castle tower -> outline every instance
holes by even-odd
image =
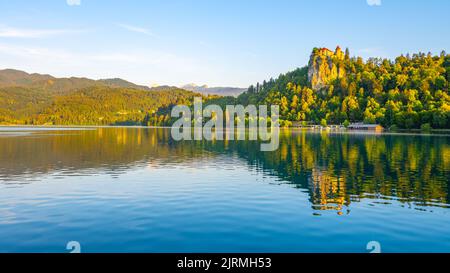
[[[335,52],[335,56],[339,59],[343,60],[345,58],[345,54],[344,53],[340,47],[341,46],[337,46]]]

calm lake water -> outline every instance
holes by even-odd
[[[70,241],[79,241],[83,252],[368,252],[365,247],[369,241],[379,241],[382,252],[450,252],[450,136],[388,135],[287,131],[280,135],[280,148],[274,152],[260,152],[259,142],[251,141],[206,141],[174,142],[168,129],[131,128],[43,129],[0,128],[0,252],[68,252],[65,245]]]

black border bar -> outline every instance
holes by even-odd
[[[314,270],[324,271],[354,269],[359,272],[363,272],[367,270],[379,270],[383,272],[390,269],[395,265],[404,271],[410,268],[417,270],[418,264],[424,264],[427,272],[437,269],[445,268],[450,260],[450,254],[279,254],[273,253],[263,254],[236,254],[229,253],[223,254],[191,254],[178,253],[174,254],[0,254],[0,262],[2,266],[9,265],[16,269],[21,269],[22,266],[45,269],[53,268],[64,271],[65,269],[80,270],[79,272],[88,272],[97,267],[103,271],[111,269],[116,271],[121,270],[128,272],[133,269],[143,272],[304,272]],[[187,261],[197,261],[197,267],[191,267],[185,263]],[[211,261],[207,270],[204,262],[199,261]],[[180,268],[180,261],[184,266]]]

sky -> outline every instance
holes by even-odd
[[[449,1],[435,0],[212,0],[15,0],[0,0],[0,69],[12,68],[34,73],[50,74],[57,77],[120,78],[148,86],[165,85],[179,86],[193,82],[199,85],[245,87],[306,65],[313,47],[326,47],[333,49],[338,45],[349,48],[352,55],[365,57],[381,57],[394,58],[402,53],[431,52],[438,54],[443,50],[450,52],[450,29],[448,21]]]

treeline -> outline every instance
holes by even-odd
[[[364,122],[370,124],[378,123],[387,128],[417,129],[422,128],[450,128],[450,98],[449,93],[450,71],[450,56],[444,52],[437,56],[422,53],[397,57],[395,60],[372,58],[365,61],[359,57],[350,58],[347,50],[346,57],[341,59],[336,58],[332,60],[336,65],[345,69],[345,76],[336,79],[329,83],[327,87],[317,90],[313,90],[308,79],[308,67],[304,67],[288,73],[280,75],[276,80],[272,79],[250,87],[248,91],[238,97],[237,102],[243,104],[275,104],[280,106],[282,125],[288,126],[295,122],[306,124],[347,124],[353,122]]]
[[[191,104],[194,97],[200,95],[187,91],[175,88],[169,88],[158,91],[148,91],[135,89],[117,88],[102,86],[93,86],[61,95],[53,93],[40,89],[35,89],[19,87],[0,88],[0,124],[39,125],[148,125],[158,126],[170,124],[170,111],[163,111],[163,109],[171,109],[172,105],[185,104]]]
[[[191,104],[194,96],[201,95],[174,87],[167,86],[155,88],[151,88],[134,84],[121,79],[92,80],[85,78],[56,78],[49,75],[37,74],[31,74],[17,70],[8,69],[0,71],[0,124],[13,125],[157,125],[170,125],[170,112],[166,109],[171,109],[173,105],[184,104]]]

